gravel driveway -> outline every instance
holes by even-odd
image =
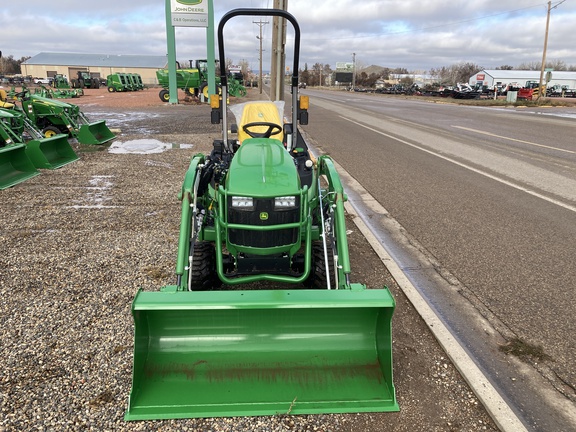
[[[401,409],[400,413],[288,416],[124,422],[123,418],[131,385],[133,327],[130,306],[137,289],[152,290],[174,282],[173,271],[176,258],[180,211],[177,195],[191,156],[197,152],[207,153],[220,128],[209,123],[209,107],[189,101],[177,106],[162,105],[154,89],[128,94],[108,94],[103,90],[89,90],[77,102],[92,120],[105,119],[110,128],[120,130],[116,141],[122,143],[151,138],[169,144],[170,150],[152,154],[117,154],[108,152],[108,146],[74,146],[81,159],[54,172],[43,170],[41,175],[0,193],[0,360],[0,431],[381,431],[491,431],[498,430],[444,354],[357,229],[350,223],[350,246],[354,279],[373,287],[388,285],[396,296],[397,306],[393,324],[395,385]]]

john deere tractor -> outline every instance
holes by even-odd
[[[189,68],[181,68],[179,63],[176,72],[176,78],[177,88],[184,90],[187,95],[192,96],[198,96],[202,93],[208,101],[208,64],[207,60],[190,60]],[[169,73],[168,69],[162,69],[155,71],[159,84],[163,87],[159,94],[160,99],[164,102],[169,102],[170,97],[169,90]],[[216,82],[219,84],[217,78]]]
[[[238,107],[237,127],[228,122],[227,90],[228,82],[225,67],[219,67],[223,96],[211,95],[211,122],[222,125],[222,136],[214,141],[212,153],[193,156],[180,191],[182,210],[175,283],[153,292],[138,291],[132,306],[135,328],[133,380],[126,420],[197,417],[398,411],[392,376],[391,321],[395,300],[386,288],[372,289],[352,282],[344,205],[346,195],[332,160],[327,156],[313,157],[297,127],[308,122],[308,98],[298,95],[298,61],[301,35],[297,21],[289,12],[275,9],[234,9],[223,16],[218,28],[219,56],[224,59],[223,28],[231,18],[239,16],[279,16],[294,26],[294,62],[291,83],[291,121],[284,123],[280,102],[250,102]]]

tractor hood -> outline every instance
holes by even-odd
[[[227,178],[226,185],[231,185],[227,192],[234,195],[243,196],[265,197],[293,195],[299,192],[300,188],[298,173],[293,159],[279,140],[263,138],[246,139],[236,153],[231,163]]]

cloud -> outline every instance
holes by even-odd
[[[289,0],[289,10],[297,19],[302,31],[301,64],[323,63],[335,67],[336,62],[351,61],[353,51],[358,61],[366,65],[375,64],[391,67],[404,67],[410,70],[426,70],[461,62],[470,62],[489,68],[505,64],[514,65],[541,60],[543,46],[547,2],[540,0],[519,0],[511,3],[498,0],[477,0],[473,2],[458,0],[367,0],[360,2],[356,0]],[[165,9],[164,2],[156,0],[142,0],[136,3],[105,0],[80,4],[75,0],[61,0],[49,3],[36,0],[21,2],[8,2],[0,12],[3,28],[2,52],[17,58],[34,55],[42,51],[158,55],[166,54]],[[270,21],[263,26],[264,62],[269,62],[272,36],[272,19],[263,17],[237,17],[226,25],[226,57],[235,61],[246,60],[255,68],[258,62],[259,28],[253,21]],[[576,67],[576,51],[573,45],[572,26],[576,19],[576,3],[565,2],[552,9],[547,59],[561,60]],[[176,28],[178,59],[194,59],[206,56],[206,33],[204,29]],[[226,11],[239,6],[237,1],[219,0],[214,6],[217,22]],[[247,0],[241,7],[272,7],[272,0]]]

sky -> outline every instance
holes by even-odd
[[[405,68],[412,72],[425,72],[431,69],[463,63],[472,63],[489,70],[504,65],[516,66],[541,62],[544,44],[548,2],[543,0],[288,0],[288,11],[296,17],[301,29],[300,68],[310,67],[316,63],[327,64],[334,70],[337,62],[352,62],[354,57],[359,68],[374,65],[392,68]],[[167,55],[165,6],[165,0],[99,0],[95,1],[61,0],[34,0],[16,1],[2,0],[0,49],[4,56],[31,57],[41,52],[55,52],[107,54]],[[259,47],[259,26],[253,21],[263,21],[263,70],[269,69],[272,34],[272,17],[236,17],[227,23],[224,34],[226,57],[236,63],[246,61],[254,70],[258,69]],[[546,59],[576,66],[576,38],[573,33],[576,20],[576,0],[552,0]],[[206,28],[176,27],[176,58],[181,61],[206,57]],[[214,0],[215,27],[224,13],[237,7],[272,8],[273,0]],[[287,64],[291,64],[291,50],[293,34],[288,25]]]

